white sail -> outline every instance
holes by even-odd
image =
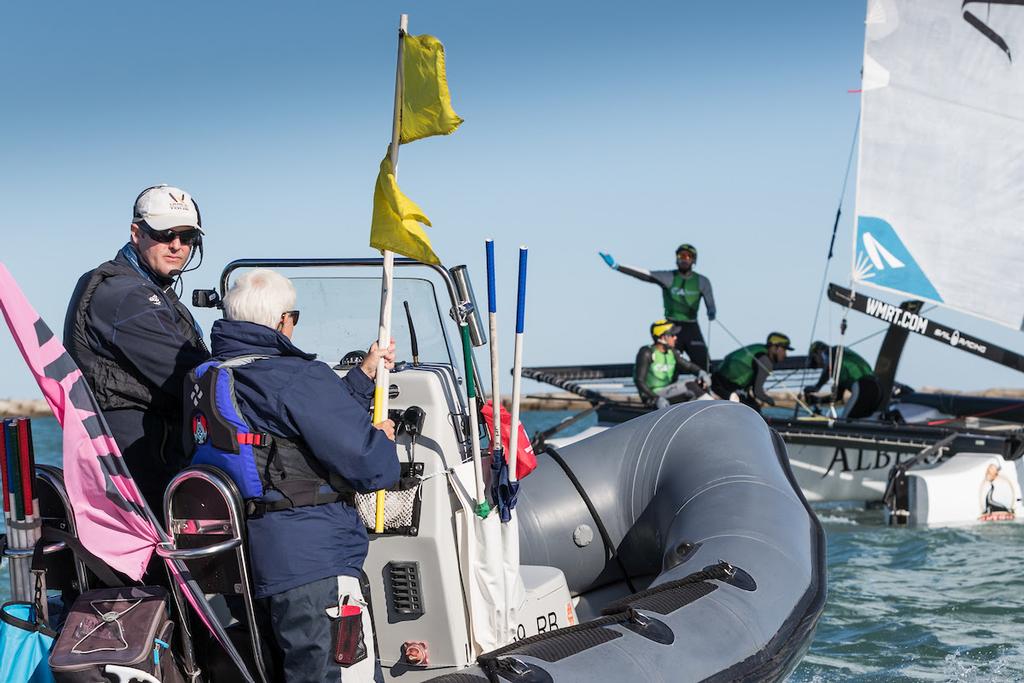
[[[1007,0],[869,0],[866,28],[853,273],[854,281],[933,302],[1024,330],[1024,7]]]

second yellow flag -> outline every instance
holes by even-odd
[[[389,158],[385,157],[380,165],[380,169],[374,191],[370,246],[377,249],[390,251],[425,263],[440,264],[440,260],[434,252],[429,239],[420,224],[431,226],[430,222],[418,205],[402,193],[397,183]]]

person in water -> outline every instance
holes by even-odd
[[[679,332],[679,326],[665,319],[661,319],[651,324],[650,331],[653,343],[640,348],[637,354],[634,369],[634,381],[640,395],[646,404],[660,409],[669,407],[670,404],[691,400],[710,386],[710,377],[706,370],[686,360],[675,346]],[[696,383],[679,381],[679,376],[684,373],[698,376]]]
[[[851,392],[840,417],[847,419],[861,418],[870,416],[880,408],[883,400],[880,384],[870,364],[863,358],[848,347],[830,346],[821,341],[814,341],[810,347],[808,355],[811,368],[822,369],[821,374],[817,382],[804,388],[803,393],[806,400],[819,401],[823,398],[820,391],[835,377],[835,365],[839,359],[839,373],[834,388],[834,394],[830,391],[828,395],[833,395],[838,399],[842,398],[847,390]]]
[[[767,394],[764,386],[765,382],[775,366],[785,360],[788,351],[793,350],[789,336],[779,332],[773,332],[768,335],[764,344],[752,344],[733,351],[724,358],[716,371],[712,374],[711,383],[712,392],[716,397],[745,403],[756,410],[760,410],[761,405],[775,406],[775,400]]]
[[[679,327],[675,348],[686,352],[692,362],[706,370],[710,369],[709,352],[699,326],[697,318],[701,300],[706,302],[708,320],[713,321],[717,313],[710,281],[706,277],[695,272],[693,267],[697,259],[697,250],[693,245],[684,243],[676,249],[676,270],[651,271],[617,263],[611,255],[601,251],[600,255],[607,265],[613,269],[641,280],[658,285],[662,290],[665,318]]]
[[[387,489],[399,480],[399,467],[392,420],[373,425],[368,417],[378,359],[383,358],[388,369],[394,366],[394,345],[382,352],[374,343],[360,364],[341,378],[326,364],[296,347],[291,339],[300,311],[295,310],[296,292],[292,282],[273,270],[255,269],[240,276],[223,299],[225,319],[216,321],[210,331],[214,362],[249,356],[259,357],[232,367],[236,408],[253,432],[269,435],[272,456],[282,469],[297,468],[290,478],[287,470],[264,497],[249,502],[247,526],[254,590],[261,629],[269,633],[276,680],[315,683],[326,681],[374,681],[375,667],[372,626],[359,580],[369,544],[366,529],[355,508],[352,493]],[[343,669],[334,661],[332,618],[338,616],[340,605],[360,607],[366,658]],[[282,496],[285,481],[300,479],[299,468],[305,466],[321,477],[314,498],[331,501],[301,505],[290,489]]]
[[[200,327],[173,290],[198,250],[201,262],[203,231],[198,204],[186,191],[165,184],[147,188],[135,199],[129,239],[113,259],[84,274],[77,283],[65,317],[64,344],[90,386],[134,480],[153,511],[161,517],[163,492],[170,479],[186,465],[182,444],[182,385],[188,370],[209,357]]]

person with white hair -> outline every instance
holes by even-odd
[[[399,480],[399,465],[391,420],[372,425],[369,416],[377,364],[381,357],[389,369],[394,363],[394,343],[382,352],[374,342],[361,365],[341,378],[326,364],[299,349],[290,341],[299,317],[295,288],[287,278],[269,269],[255,269],[240,276],[223,299],[225,318],[214,323],[211,334],[213,359],[198,366],[188,378],[198,390],[220,372],[229,371],[233,386],[233,402],[200,397],[214,392],[195,391],[192,414],[187,417],[192,436],[193,462],[221,466],[234,480],[246,501],[249,551],[261,630],[271,634],[272,681],[374,681],[376,663],[371,623],[359,581],[368,546],[367,532],[354,507],[354,494],[389,488]],[[354,623],[362,630],[362,646],[349,653],[346,665],[336,663],[338,630],[331,625],[343,614],[362,614]],[[229,420],[237,430],[228,441],[250,447],[220,448],[212,424],[224,425],[224,410],[238,410]]]

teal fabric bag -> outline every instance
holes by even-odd
[[[56,635],[38,616],[35,606],[26,602],[8,602],[0,606],[0,681],[24,681],[28,683],[53,683],[54,679],[48,663],[48,657]]]

